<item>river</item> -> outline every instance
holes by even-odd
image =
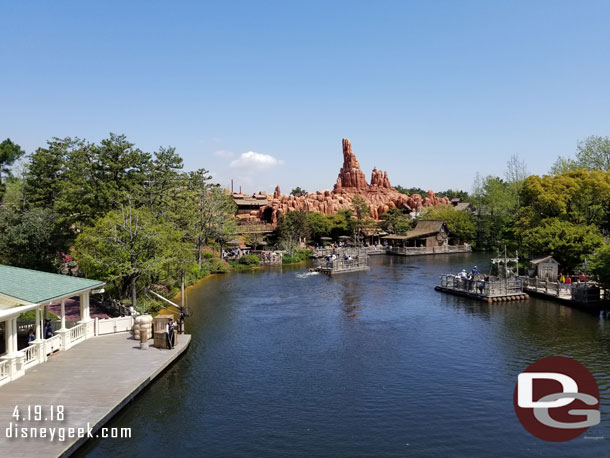
[[[606,456],[610,455],[610,378],[609,374],[610,320],[535,298],[527,302],[488,304],[433,291],[440,274],[473,267],[488,269],[488,256],[477,254],[448,255],[404,258],[380,256],[371,258],[371,270],[329,278],[319,274],[307,274],[303,264],[209,277],[188,290],[188,302],[193,312],[186,325],[193,337],[190,350],[108,425],[112,427],[132,427],[132,439],[97,439],[88,443],[76,456],[106,457],[175,456],[245,457],[434,456]],[[537,359],[552,355],[572,356],[589,368],[600,386],[602,422],[578,438],[566,443],[546,443],[525,432],[513,411],[513,392],[518,374]],[[583,436],[606,437],[602,440],[587,439]]]

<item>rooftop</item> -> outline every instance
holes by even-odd
[[[5,297],[2,301],[3,309],[7,306],[32,303],[32,304],[45,302],[64,297],[68,297],[90,289],[101,287],[105,282],[27,269],[3,265],[0,265],[0,295]]]

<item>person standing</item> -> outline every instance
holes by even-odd
[[[173,320],[173,319],[170,318],[166,326],[166,330],[167,348],[169,349],[173,349],[174,347],[174,328],[176,325]]]
[[[47,319],[46,321],[45,319],[44,334],[44,338],[47,339],[48,339],[54,336],[54,332],[53,328],[49,319]]]

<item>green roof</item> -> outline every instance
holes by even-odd
[[[40,303],[67,296],[73,293],[76,294],[84,290],[100,287],[105,283],[100,281],[32,270],[3,265],[0,265],[0,294],[31,303]]]

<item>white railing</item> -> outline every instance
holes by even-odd
[[[69,340],[70,344],[71,344],[85,337],[86,327],[86,323],[82,323],[75,326],[69,330]]]
[[[130,332],[133,328],[134,322],[134,318],[131,316],[127,316],[123,317],[112,318],[102,319],[96,319],[96,335],[102,335],[115,333],[120,332]]]
[[[61,343],[62,345],[61,337],[60,335],[56,335],[46,340],[45,341],[45,350],[47,355],[51,354],[52,353],[61,349]]]
[[[95,335],[95,324],[94,320],[91,320],[86,323],[86,339]]]
[[[38,344],[34,344],[27,347],[22,350],[25,355],[24,362],[26,367],[30,365],[35,364],[38,362],[38,356],[39,348]]]
[[[0,381],[2,381],[10,377],[10,366],[9,361],[0,361]]]

